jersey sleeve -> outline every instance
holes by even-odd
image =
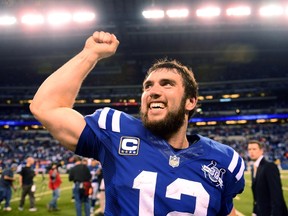
[[[228,180],[224,192],[223,200],[221,201],[222,205],[220,215],[226,215],[230,213],[233,207],[233,198],[238,194],[242,193],[244,189],[245,185],[245,181],[244,176],[245,165],[244,161],[236,151],[232,150],[233,154],[229,163],[228,168]]]
[[[76,149],[75,153],[82,156],[96,159],[102,161],[99,157],[103,157],[109,152],[115,151],[115,145],[119,143],[119,137],[129,134],[133,134],[135,135],[141,131],[141,126],[139,120],[120,111],[105,107],[106,108],[96,110],[93,114],[85,116],[86,125],[80,136]],[[126,126],[129,125],[129,127]]]
[[[99,141],[93,132],[93,131],[89,125],[87,123],[83,131],[82,132],[77,145],[76,147],[75,154],[90,158],[94,158],[97,160],[99,160],[98,155],[99,150],[98,145],[94,145],[100,142]]]

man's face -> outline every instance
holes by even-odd
[[[30,157],[27,159],[27,163],[30,163],[28,164],[33,165],[35,163],[34,158]]]
[[[185,117],[185,113],[188,113],[186,106],[189,100],[184,97],[184,88],[182,79],[181,75],[174,70],[170,69],[158,69],[150,74],[144,82],[143,85],[143,91],[141,101],[141,108],[140,112],[143,123],[145,126],[157,135],[164,136],[168,134],[177,132],[184,122]]]
[[[261,149],[257,143],[251,143],[249,144],[248,145],[248,152],[251,159],[251,160],[256,161],[262,154],[263,156],[263,149]]]

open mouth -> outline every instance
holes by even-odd
[[[164,109],[165,107],[164,103],[158,103],[160,102],[156,103],[151,103],[149,107],[151,109]]]

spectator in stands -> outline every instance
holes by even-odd
[[[267,161],[264,157],[264,148],[262,143],[256,140],[252,140],[248,142],[248,152],[250,157],[254,162],[251,174],[252,176],[252,190],[254,202],[253,203],[253,214],[259,216],[269,216],[273,215],[282,216],[287,216],[288,213],[283,194],[281,180],[279,171],[277,167],[274,162]]]
[[[86,164],[82,164],[81,158],[77,156],[75,156],[75,166],[70,169],[69,176],[69,181],[73,181],[74,182],[73,191],[73,196],[75,201],[75,205],[76,211],[77,216],[81,216],[82,214],[82,204],[84,204],[84,208],[85,216],[90,216],[90,212],[89,191],[91,187],[91,181],[90,183],[91,177],[90,170]]]
[[[34,162],[35,162],[33,157],[29,157],[26,159],[26,163],[25,167],[22,168],[19,174],[19,182],[21,189],[22,187],[22,192],[20,202],[18,209],[22,212],[24,208],[25,198],[27,194],[29,195],[30,205],[29,211],[33,212],[38,210],[37,209],[35,206],[35,197],[36,185],[35,185],[33,180],[36,175],[36,174],[33,168]]]
[[[13,183],[15,180],[14,174],[16,170],[18,165],[16,164],[12,164],[10,168],[4,170],[2,173],[0,181],[0,206],[1,208],[1,203],[4,199],[5,201],[5,205],[3,210],[6,211],[11,211],[12,209],[10,205],[10,201],[12,196],[12,189],[10,188],[14,188],[14,190],[16,190],[16,186]]]
[[[48,173],[49,177],[49,181],[48,185],[49,187],[52,191],[52,199],[48,205],[48,211],[58,211],[59,209],[58,210],[57,200],[59,199],[60,195],[60,186],[62,182],[60,175],[57,168],[57,164],[55,163],[53,163],[51,167],[51,168]]]

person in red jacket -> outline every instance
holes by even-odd
[[[49,188],[53,191],[52,194],[52,198],[48,205],[48,211],[57,211],[59,210],[57,205],[57,201],[60,196],[60,186],[62,182],[60,175],[57,169],[57,164],[53,163],[50,170],[49,171],[49,185],[48,183]]]

